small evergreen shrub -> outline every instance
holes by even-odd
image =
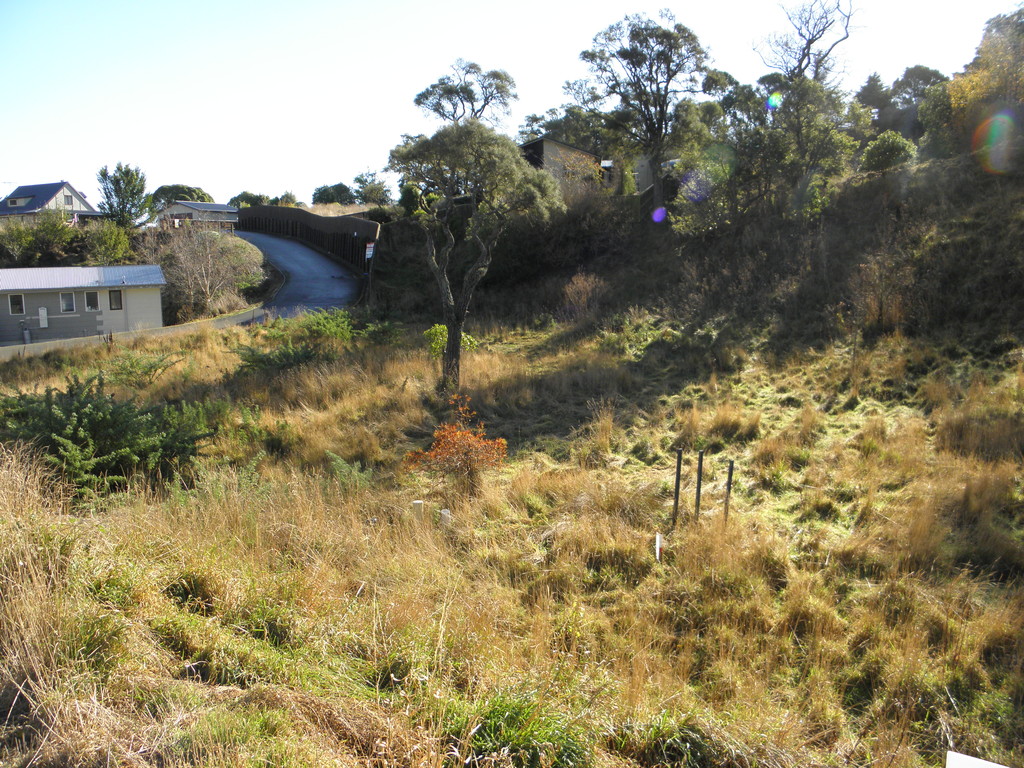
[[[271,370],[281,370],[309,363],[333,359],[333,355],[309,344],[294,344],[290,341],[266,351],[260,350],[251,346],[242,346],[234,350],[241,359],[240,370],[246,372],[257,372]]]
[[[83,380],[71,375],[64,390],[49,387],[44,394],[24,393],[0,398],[0,439],[25,442],[36,446],[48,463],[56,467],[83,497],[123,489],[131,476],[169,477],[187,468],[198,453],[198,445],[210,435],[204,428],[202,415],[198,410],[168,406],[143,410],[130,401],[116,401],[105,392],[103,378],[98,376]]]
[[[110,361],[110,368],[106,378],[113,383],[136,389],[140,389],[151,385],[171,367],[183,359],[183,355],[167,354],[143,354],[127,351]]]
[[[876,139],[868,144],[863,154],[860,169],[865,172],[878,171],[886,171],[913,160],[916,156],[916,147],[912,142],[902,136],[897,131],[889,130],[884,132]]]
[[[347,311],[339,309],[313,311],[293,318],[278,319],[268,328],[267,335],[273,339],[293,343],[317,345],[330,341],[345,343],[350,341],[355,334],[351,317]]]
[[[382,346],[389,346],[397,344],[402,338],[403,330],[401,324],[391,321],[380,321],[382,322],[368,323],[365,328],[361,331],[361,335],[372,344]]]
[[[338,485],[347,490],[355,490],[368,487],[372,476],[372,471],[365,469],[359,461],[350,462],[330,451],[325,451],[326,456],[330,464],[330,474],[337,481]]]

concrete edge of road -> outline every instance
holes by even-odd
[[[261,305],[253,305],[243,310],[233,313],[182,324],[93,336],[58,339],[27,344],[19,344],[0,346],[0,362],[5,362],[16,358],[36,356],[59,350],[86,347],[93,345],[126,343],[142,337],[168,336],[181,335],[200,331],[206,328],[219,329],[240,325],[252,324],[273,316]]]

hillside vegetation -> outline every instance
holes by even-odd
[[[939,765],[947,748],[1011,765],[1024,763],[1024,341],[1021,178],[985,174],[967,157],[846,181],[814,217],[763,218],[701,237],[677,238],[609,199],[582,201],[546,229],[516,232],[517,249],[499,256],[466,327],[480,346],[463,357],[462,389],[479,418],[464,423],[462,440],[504,438],[507,460],[468,474],[457,464],[408,463],[454,415],[434,391],[439,369],[422,336],[432,303],[411,236],[396,225],[384,236],[376,308],[232,330],[12,361],[2,366],[0,485],[0,733],[3,765],[301,766],[312,765],[678,766]],[[156,429],[157,459],[79,440],[102,400],[95,375],[129,418]],[[64,430],[52,449],[11,438],[30,406]],[[683,450],[678,524],[672,529],[676,450]],[[694,514],[697,454],[705,451],[700,518]],[[728,519],[724,511],[728,460],[736,461]],[[59,397],[78,385],[79,412]],[[660,562],[653,551],[658,532],[667,536]]]

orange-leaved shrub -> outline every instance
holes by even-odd
[[[477,415],[470,407],[468,396],[456,394],[448,401],[453,410],[453,420],[438,425],[433,434],[433,443],[427,451],[413,451],[406,455],[405,462],[408,467],[436,473],[451,479],[463,490],[474,491],[478,489],[482,470],[499,466],[507,455],[507,443],[503,438],[491,439],[486,437],[484,424],[476,419]]]

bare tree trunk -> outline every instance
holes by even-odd
[[[454,314],[446,320],[447,338],[442,360],[442,371],[441,378],[438,384],[438,392],[445,395],[450,395],[456,393],[460,386],[462,337],[464,321],[464,317],[459,317]]]
[[[663,160],[664,153],[660,148],[651,153],[650,159],[652,174],[652,210],[656,210],[664,206],[665,202]]]

